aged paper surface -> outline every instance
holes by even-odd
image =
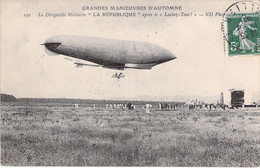
[[[2,115],[1,164],[5,166],[164,166],[259,166],[259,112],[257,108],[260,103],[260,68],[259,1],[213,0],[178,1],[174,0],[113,0],[80,0],[76,1],[68,0],[1,0],[1,93],[1,97],[13,95],[17,101],[7,103],[2,100],[1,111]],[[190,104],[195,108],[191,115],[189,108]],[[124,109],[130,107],[130,112]],[[167,54],[172,58],[166,59]],[[77,56],[83,54],[82,58]],[[213,114],[209,112],[214,109]]]

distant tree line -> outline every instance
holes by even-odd
[[[130,102],[131,103],[136,105],[149,104],[157,105],[160,102],[152,101],[140,101],[122,100],[102,100],[84,99],[79,99],[61,98],[19,98],[18,101],[25,102],[31,102],[48,103],[63,103],[68,104],[66,103],[84,104],[120,104],[126,104]],[[184,104],[183,102],[167,102],[177,105]]]
[[[1,102],[7,102],[16,101],[17,99],[12,95],[5,94],[1,94]]]

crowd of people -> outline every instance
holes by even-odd
[[[217,109],[217,107],[223,108],[225,111],[226,106],[222,106],[219,104],[208,103],[197,101],[195,101],[191,100],[193,101],[188,101],[185,103],[171,103],[167,102],[163,103],[161,102],[157,104],[157,105],[153,103],[153,104],[135,105],[130,102],[125,104],[106,104],[106,109],[123,109],[134,110],[134,109],[142,107],[146,113],[150,113],[151,109],[160,110],[172,110],[188,108],[190,110],[197,109],[206,110],[210,110]]]

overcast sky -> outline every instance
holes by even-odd
[[[203,13],[209,11],[214,12],[224,12],[234,1],[194,1],[190,2],[170,1],[131,1],[132,3],[122,3],[125,1],[106,1],[100,2],[83,0],[83,1],[43,1],[37,0],[26,3],[19,1],[7,1],[2,2],[1,18],[1,93],[12,94],[17,97],[72,98],[82,98],[105,99],[113,97],[120,97],[125,98],[142,96],[146,95],[168,97],[179,95],[217,95],[224,90],[232,88],[242,88],[254,90],[259,92],[259,75],[260,57],[254,56],[248,57],[242,56],[229,57],[224,54],[223,39],[221,29],[222,17],[171,17],[149,18],[137,17],[133,18],[99,17],[89,17],[43,18],[37,17],[38,12],[66,12],[85,12],[81,8],[88,5],[149,5],[173,5],[181,5],[184,12]],[[44,49],[40,44],[53,35],[77,35],[150,42],[161,46],[171,51],[178,58],[169,62],[156,66],[151,70],[132,70],[124,71],[126,77],[119,80],[110,77],[117,71],[108,69],[91,67],[75,68],[73,62],[67,60],[62,56],[46,56]],[[25,18],[23,13],[31,13],[31,18]]]

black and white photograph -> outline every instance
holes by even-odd
[[[260,167],[260,0],[254,0],[104,0],[1,0],[1,19],[0,82],[1,102],[0,106],[1,120],[1,167],[24,166],[37,166],[52,167],[56,166],[117,167]]]

